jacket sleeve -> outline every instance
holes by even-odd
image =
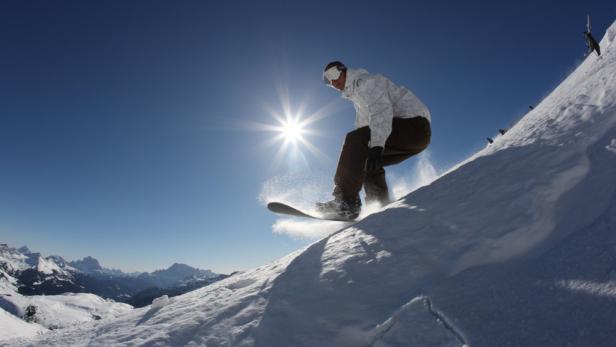
[[[387,81],[383,76],[371,76],[363,81],[360,86],[359,93],[369,116],[369,127],[371,131],[370,147],[380,146],[384,147],[387,139],[392,131],[393,109],[388,93],[388,88]]]

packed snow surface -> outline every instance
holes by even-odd
[[[0,308],[0,340],[5,340],[20,337],[31,337],[42,333],[47,329],[35,323],[30,323],[23,320],[11,314]]]
[[[116,302],[112,300],[107,300],[93,294],[83,293],[68,293],[60,295],[42,295],[26,296],[16,293],[12,293],[7,295],[0,295],[0,307],[17,317],[23,317],[26,313],[28,307],[33,306],[37,312],[32,319],[37,323],[47,328],[52,329],[64,328],[86,322],[117,317],[133,309],[130,305]]]
[[[616,285],[616,157],[613,150],[616,137],[616,54],[613,42],[616,32],[614,23],[601,42],[603,56],[590,55],[565,81],[502,137],[442,177],[367,218],[271,264],[227,278],[212,285],[169,300],[159,307],[136,309],[116,319],[68,329],[34,338],[10,341],[11,346],[358,346],[399,346],[411,343],[421,346],[616,346]]]

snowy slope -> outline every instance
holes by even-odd
[[[422,346],[616,346],[616,149],[616,22],[601,41],[604,57],[589,56],[560,86],[503,137],[430,185],[416,191],[382,211],[267,266],[263,266],[172,299],[162,307],[138,309],[118,318],[98,324],[73,328],[34,339],[11,341],[11,345],[80,346],[138,345],[161,346],[396,346],[412,344]]]
[[[17,280],[12,276],[0,268],[0,295],[8,293],[16,292],[17,290]]]
[[[12,338],[23,337],[31,337],[42,333],[47,329],[35,323],[29,323],[22,320],[8,313],[1,308],[0,309],[0,340],[7,340]]]
[[[32,318],[33,321],[47,328],[52,329],[63,328],[86,322],[117,317],[128,312],[133,309],[130,305],[107,300],[93,294],[81,293],[70,293],[59,295],[44,295],[24,296],[17,293],[13,293],[9,295],[0,295],[0,307],[16,317],[24,317],[26,310],[29,306],[35,307],[36,313]]]
[[[26,271],[33,271],[46,280],[60,279],[64,278],[71,279],[73,275],[68,271],[75,271],[60,257],[54,256],[44,257],[37,253],[32,253],[25,246],[18,250],[10,247],[5,244],[0,244],[0,340],[18,337],[38,335],[51,329],[63,328],[86,322],[116,317],[132,310],[132,306],[104,299],[95,295],[82,293],[77,294],[69,293],[61,295],[39,296],[25,296],[18,293],[18,287],[22,285],[16,277]],[[30,316],[27,321],[23,319],[28,311],[30,306]]]

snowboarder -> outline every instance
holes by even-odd
[[[340,91],[343,97],[353,102],[356,112],[355,129],[346,135],[339,159],[334,181],[333,201],[316,203],[317,210],[327,216],[334,216],[344,219],[353,220],[359,215],[361,208],[360,192],[363,185],[366,195],[366,203],[377,202],[384,205],[390,202],[389,192],[385,176],[384,166],[397,164],[421,152],[429,145],[431,137],[430,113],[426,106],[410,91],[404,87],[396,85],[382,75],[370,74],[364,69],[349,69],[340,61],[334,61],[327,64],[323,72],[323,79],[326,84]]]

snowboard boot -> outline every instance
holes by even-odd
[[[325,218],[330,219],[337,219],[341,220],[350,221],[354,220],[358,217],[361,210],[361,201],[359,197],[353,199],[345,200],[336,196],[333,200],[326,202],[316,202],[316,208],[319,213],[323,214]]]

